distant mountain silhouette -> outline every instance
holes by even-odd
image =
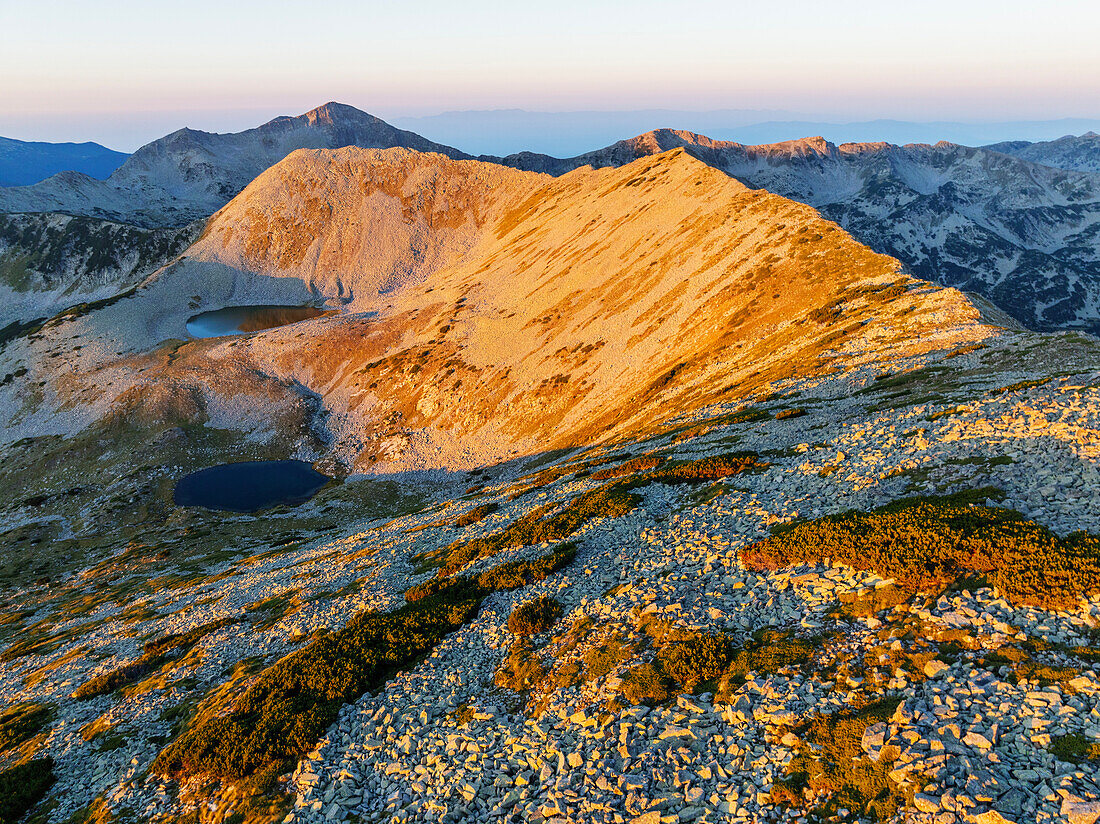
[[[0,186],[23,186],[37,183],[57,173],[67,171],[78,172],[92,178],[105,179],[123,163],[129,155],[112,150],[93,142],[71,143],[30,142],[0,137]]]

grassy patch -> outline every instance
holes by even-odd
[[[0,822],[16,822],[44,797],[55,779],[53,773],[53,761],[50,757],[25,762],[0,772]]]
[[[563,613],[561,605],[554,598],[547,596],[540,596],[534,599],[518,605],[509,616],[507,624],[509,631],[518,636],[536,635],[549,630]]]
[[[1013,603],[1058,609],[1072,608],[1080,597],[1100,591],[1100,538],[1079,532],[1063,538],[1014,511],[975,503],[992,494],[987,489],[950,496],[907,498],[868,512],[852,511],[807,522],[777,526],[772,536],[751,546],[742,553],[742,561],[752,569],[774,569],[827,559],[893,579],[907,592],[942,590],[963,575],[981,573]]]
[[[34,737],[50,723],[54,712],[51,706],[38,703],[28,702],[14,705],[0,713],[0,751],[5,751],[18,746]]]
[[[1049,750],[1055,757],[1062,761],[1074,763],[1100,760],[1100,741],[1090,739],[1078,734],[1068,734],[1052,738]]]
[[[834,815],[844,807],[861,819],[890,820],[909,802],[910,796],[892,785],[888,778],[892,763],[884,756],[876,762],[864,753],[861,744],[866,729],[876,723],[888,721],[902,699],[894,698],[877,702],[858,709],[842,711],[817,717],[795,730],[808,746],[790,762],[787,778],[776,782],[771,793],[774,800],[794,806],[808,801],[820,814]]]
[[[806,410],[799,408],[789,408],[778,411],[775,416],[775,420],[782,420],[796,418],[804,416],[807,414]]]
[[[493,556],[508,548],[564,540],[572,535],[593,519],[607,517],[619,517],[631,511],[639,500],[622,482],[612,482],[577,496],[555,512],[545,507],[536,508],[500,532],[467,541],[457,541],[442,549],[418,558],[427,565],[439,567],[441,575],[450,575],[474,560]]]

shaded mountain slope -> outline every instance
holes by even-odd
[[[9,437],[90,425],[117,413],[124,396],[132,420],[158,416],[160,407],[187,408],[163,396],[152,408],[141,400],[154,391],[204,399],[230,426],[260,432],[267,426],[265,392],[312,400],[322,405],[323,452],[350,469],[477,466],[506,457],[645,433],[716,403],[736,403],[788,378],[827,374],[940,350],[989,336],[976,308],[957,292],[933,288],[899,274],[898,262],[868,250],[807,206],[745,186],[677,149],[612,170],[584,169],[556,178],[429,154],[348,148],[298,152],[264,174],[210,221],[202,240],[130,296],[85,315],[53,322],[39,335],[11,343],[0,358],[2,371],[30,370],[24,381],[46,380],[51,387],[34,405],[12,384],[0,399]],[[240,338],[182,342],[186,317],[201,309],[236,304],[320,300],[347,301],[346,313]],[[68,353],[63,375],[48,366],[56,352]]]
[[[1100,328],[1100,175],[1060,170],[995,152],[949,144],[896,146],[884,143],[834,145],[818,137],[754,147],[717,140],[687,132],[657,130],[569,160],[526,154],[502,159],[509,166],[557,174],[585,165],[612,166],[678,147],[749,185],[811,204],[875,250],[897,257],[916,276],[979,293],[1031,328]]]
[[[95,218],[73,216],[57,213],[0,215],[0,328],[15,322],[47,317],[76,304],[108,297],[138,282],[176,256],[195,240],[203,227],[200,221],[178,228],[147,229]]]
[[[343,104],[329,103],[297,117],[279,117],[259,127],[235,134],[215,134],[184,128],[141,147],[104,182],[77,172],[65,172],[35,185],[0,189],[0,212],[34,212],[57,211],[121,221],[147,227],[176,226],[211,215],[261,172],[298,148],[333,148],[350,145],[380,148],[402,146],[421,151],[435,151],[462,158],[465,154],[392,126],[364,112]]]

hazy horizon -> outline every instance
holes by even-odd
[[[21,140],[94,141],[126,151],[184,125],[209,131],[240,131],[282,114],[300,114],[328,100],[344,101],[391,121],[459,111],[507,109],[548,112],[670,110],[701,113],[719,110],[767,110],[780,116],[760,119],[849,123],[880,119],[978,123],[1100,117],[1100,55],[1092,42],[1100,24],[1100,7],[1076,0],[1041,10],[1023,2],[931,0],[918,10],[862,0],[847,5],[843,15],[823,14],[819,4],[800,0],[780,6],[704,1],[681,13],[650,0],[620,6],[569,1],[516,8],[475,0],[459,9],[438,0],[407,7],[366,7],[343,0],[317,0],[306,14],[275,13],[257,0],[230,5],[200,0],[186,6],[119,0],[110,13],[72,0],[46,0],[9,9],[0,38],[0,70],[8,81],[0,89],[0,134]]]
[[[895,143],[934,143],[941,140],[974,146],[1010,140],[1049,140],[1100,128],[1100,116],[1014,121],[978,120],[941,120],[909,121],[886,118],[847,120],[809,113],[759,112],[761,118],[748,117],[746,112],[727,109],[689,111],[668,109],[535,111],[517,108],[455,110],[412,115],[383,112],[361,105],[357,107],[402,128],[473,154],[505,155],[521,151],[534,151],[563,157],[583,153],[654,129],[671,128],[701,133],[712,138],[758,145],[820,135],[833,143],[883,141]],[[318,105],[276,112],[265,109],[213,111],[181,111],[93,114],[77,120],[47,116],[21,128],[18,121],[0,112],[0,137],[32,142],[65,143],[95,142],[115,151],[129,152],[184,127],[209,132],[237,132],[251,129],[282,115],[296,116]]]

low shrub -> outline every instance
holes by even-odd
[[[1050,382],[1050,378],[1043,378],[1045,379],[1025,380],[1006,386],[990,390],[990,394],[995,395],[999,395],[1031,388],[1042,386]]]
[[[15,705],[0,713],[0,751],[9,750],[31,739],[44,729],[53,717],[53,706],[30,702]]]
[[[893,608],[910,600],[913,595],[894,585],[888,585],[879,587],[868,587],[862,590],[851,592],[841,593],[839,597],[840,605],[839,614],[849,618],[865,618]]]
[[[653,640],[656,650],[652,661],[634,667],[625,674],[619,692],[632,703],[661,702],[678,692],[699,692],[705,689],[716,692],[719,700],[728,700],[729,695],[744,682],[749,672],[772,675],[789,666],[802,665],[810,660],[823,641],[821,637],[802,639],[792,633],[767,629],[757,632],[752,639],[739,648],[732,637],[724,634],[678,629],[653,621],[643,627]]]
[[[563,613],[561,605],[554,599],[548,596],[540,596],[514,608],[508,619],[507,625],[510,632],[516,635],[523,636],[540,634],[550,629]]]
[[[445,592],[463,592],[469,597],[480,597],[491,592],[512,590],[541,581],[572,562],[576,553],[576,546],[570,542],[565,542],[549,553],[534,558],[509,562],[501,564],[472,577],[466,576],[436,577],[410,588],[404,595],[407,602],[411,603]]]
[[[546,669],[524,639],[520,639],[515,642],[494,676],[495,686],[517,692],[527,692],[542,683],[547,675]]]
[[[619,517],[633,510],[639,499],[621,483],[613,482],[579,495],[557,511],[552,512],[546,507],[540,507],[530,512],[500,532],[467,541],[457,541],[442,549],[424,556],[424,560],[440,567],[440,575],[450,575],[475,559],[489,557],[509,548],[565,540],[593,519],[605,517]]]
[[[861,742],[868,726],[888,720],[902,699],[890,698],[856,709],[818,716],[796,729],[796,733],[812,746],[795,756],[789,764],[787,777],[776,782],[773,800],[790,804],[806,799],[816,803],[816,811],[829,817],[843,807],[860,820],[886,821],[893,818],[909,801],[909,796],[890,783],[888,775],[892,768],[888,758],[872,761],[862,750]]]
[[[447,592],[455,591],[461,588],[471,588],[471,581],[463,576],[445,578],[432,578],[410,588],[403,594],[407,603],[414,603]]]
[[[477,586],[484,591],[502,591],[515,589],[545,580],[551,574],[563,568],[574,560],[576,553],[576,545],[570,542],[565,542],[552,552],[531,559],[509,562],[498,565],[476,576],[475,581]]]
[[[1052,738],[1049,750],[1056,758],[1062,761],[1074,763],[1080,763],[1084,761],[1095,761],[1100,760],[1100,741],[1090,739],[1078,734],[1059,735]]]
[[[605,677],[625,661],[634,656],[634,650],[619,638],[611,638],[585,651],[583,658],[585,670],[585,680],[592,680]]]
[[[733,644],[727,636],[705,633],[699,633],[688,639],[673,643],[660,650],[656,658],[657,664],[664,673],[688,691],[693,691],[702,683],[716,681],[721,677],[734,658]]]
[[[0,772],[0,824],[13,824],[20,819],[36,804],[43,799],[55,780],[53,769],[54,763],[51,757],[27,761]]]
[[[198,720],[157,757],[152,769],[159,774],[177,777],[205,775],[233,780],[273,769],[282,769],[307,752],[335,719],[340,706],[379,686],[400,670],[420,661],[447,635],[473,618],[481,602],[457,586],[386,613],[368,612],[358,615],[346,627],[317,639],[264,670],[227,713]]]
[[[819,562],[826,559],[893,579],[906,592],[942,590],[963,575],[980,573],[1012,603],[1056,609],[1073,608],[1080,597],[1100,592],[1100,538],[1078,532],[1063,538],[1015,511],[975,503],[998,492],[984,489],[951,496],[904,499],[868,512],[852,511],[807,522],[778,526],[771,536],[743,550],[741,558],[747,567],[759,570],[772,570],[797,564]]]
[[[146,653],[136,660],[103,674],[95,676],[82,684],[73,692],[71,697],[77,700],[86,700],[109,693],[140,680],[156,670],[165,661],[165,656],[159,653],[151,654]]]
[[[671,697],[676,686],[672,679],[651,662],[646,662],[632,668],[623,675],[619,691],[622,696],[632,704],[655,704],[665,702]]]
[[[479,505],[457,517],[454,523],[456,527],[466,527],[479,522],[499,509],[499,505],[494,502]]]
[[[657,468],[663,463],[664,459],[657,456],[644,456],[634,458],[616,466],[602,469],[592,473],[591,478],[598,481],[606,480],[639,474]]]
[[[756,632],[751,642],[735,652],[722,678],[720,693],[727,693],[744,682],[750,672],[772,676],[787,667],[804,665],[812,658],[824,639],[820,637],[799,638],[791,632],[764,629]]]
[[[1020,680],[1025,680],[1037,682],[1042,686],[1047,686],[1055,684],[1063,684],[1081,675],[1081,669],[1070,667],[1054,666],[1031,660],[1025,660],[1013,665],[1009,680],[1017,684]]]
[[[685,484],[706,483],[742,473],[746,471],[764,468],[768,465],[760,461],[759,456],[754,453],[737,453],[733,454],[708,457],[696,460],[671,462],[649,473],[639,480],[643,482],[656,482],[668,484]]]
[[[807,413],[803,408],[790,408],[778,411],[775,416],[775,420],[780,420],[791,419],[805,416]]]

